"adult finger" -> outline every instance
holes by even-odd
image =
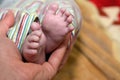
[[[72,48],[72,44],[70,44],[67,48],[66,53],[65,53],[60,65],[59,64],[59,69],[61,69],[63,67],[67,60],[70,54],[71,48]]]
[[[5,16],[5,18],[4,16],[0,22],[0,36],[6,36],[6,34],[8,30],[14,23],[14,16],[12,12],[13,11],[8,11]]]
[[[73,39],[71,35],[71,38],[69,42],[69,45],[68,45],[66,53],[63,58],[61,62],[61,65],[59,67],[60,70],[66,62],[70,54],[70,50],[71,51],[76,39]]]
[[[59,68],[59,67],[61,64],[66,53],[68,45],[68,42],[70,38],[70,35],[68,35],[65,40],[64,42],[63,40],[63,42],[59,48],[53,52],[48,61],[53,67],[55,71],[56,69],[56,72]]]

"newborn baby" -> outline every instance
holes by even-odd
[[[43,19],[42,24],[41,24],[38,22],[33,22],[31,26],[31,29],[32,31],[27,37],[23,44],[22,49],[22,53],[26,61],[27,60],[29,62],[42,63],[45,61],[45,54],[48,53],[49,53],[55,50],[61,43],[62,42],[63,42],[66,36],[73,31],[74,27],[70,26],[69,24],[73,23],[72,22],[72,17],[73,19],[72,15],[65,9],[63,8],[62,7],[56,15],[56,11],[57,12],[59,7],[57,3],[53,3],[49,5],[48,10],[47,8],[44,12],[45,15]]]

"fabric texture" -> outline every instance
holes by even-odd
[[[31,23],[34,22],[34,21],[37,17],[40,10],[40,6],[44,3],[42,1],[36,0],[20,0],[15,3],[13,4],[15,5],[10,5],[8,9],[8,7],[4,8],[1,8],[0,13],[0,18],[1,18],[5,15],[9,8],[10,9],[14,12],[15,19],[15,23],[13,27],[8,31],[8,37],[17,45],[18,49],[20,49],[23,43],[23,42],[25,39],[30,29]]]
[[[120,0],[89,0],[92,2],[96,5],[101,15],[107,16],[105,12],[104,14],[103,8],[114,7],[118,7],[120,10]],[[119,20],[114,21],[113,24],[120,24],[120,12],[119,10],[118,19]]]

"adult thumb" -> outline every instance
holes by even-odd
[[[0,22],[0,36],[6,36],[7,33],[9,28],[12,26],[13,26],[14,22],[14,13],[13,15],[12,11],[8,11],[5,16],[5,18],[4,16]]]

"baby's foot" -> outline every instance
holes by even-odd
[[[44,10],[44,13],[45,15],[43,19],[42,26],[43,30],[47,38],[47,42],[48,41],[46,45],[47,45],[46,48],[47,46],[46,51],[47,53],[52,51],[59,46],[62,41],[63,41],[65,37],[68,33],[73,32],[71,31],[75,28],[74,27],[70,27],[69,24],[72,23],[72,16],[69,12],[64,9],[60,9],[58,13],[56,15],[57,10],[58,12],[58,8],[59,8],[57,3],[53,3],[48,7],[48,11],[47,8],[45,12]]]
[[[45,44],[46,42],[45,37],[41,29],[40,30],[40,25],[39,24],[34,22],[31,26],[32,31],[27,37],[24,43],[22,48],[23,56],[28,62],[40,63],[41,65],[45,60],[45,51],[44,53],[45,49]]]

